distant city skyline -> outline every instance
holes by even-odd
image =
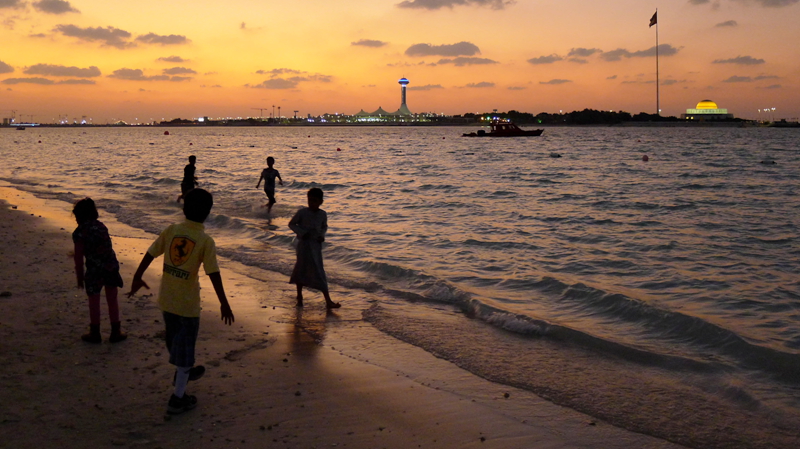
[[[0,0],[0,117],[46,122],[65,115],[74,120],[86,116],[96,123],[118,120],[144,122],[207,116],[212,117],[282,116],[333,113],[356,114],[360,109],[396,111],[400,105],[397,80],[408,77],[407,106],[411,111],[453,115],[494,110],[554,113],[588,109],[654,113],[656,108],[655,27],[649,27],[651,17],[658,8],[660,103],[662,115],[678,116],[703,99],[711,99],[738,117],[760,119],[766,110],[774,118],[800,118],[800,51],[794,43],[800,38],[800,0],[619,0],[599,3],[586,0],[419,0],[256,2],[250,0],[174,2],[141,0],[131,4],[96,0]]]

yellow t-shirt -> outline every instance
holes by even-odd
[[[216,257],[215,241],[205,233],[203,224],[187,220],[182,223],[171,225],[164,230],[148,250],[149,254],[155,258],[164,254],[163,273],[158,302],[161,310],[185,317],[200,317],[200,289],[198,277],[199,267],[202,262],[206,275],[220,272]]]

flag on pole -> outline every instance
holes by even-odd
[[[651,18],[649,23],[649,27],[653,27],[652,26],[657,24],[657,11],[656,11]]]

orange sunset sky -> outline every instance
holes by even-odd
[[[648,27],[651,16],[658,9],[661,115],[679,115],[702,99],[711,99],[738,118],[799,118],[800,56],[800,0],[347,0],[191,0],[0,0],[0,117],[9,117],[14,109],[18,121],[51,122],[60,117],[91,118],[95,124],[118,120],[146,122],[174,118],[255,116],[272,114],[272,106],[280,106],[282,116],[334,113],[398,109],[400,101],[399,77],[409,78],[408,107],[413,112],[454,113],[515,110],[535,113],[593,109],[656,112],[656,26]],[[767,117],[763,108],[776,108]]]

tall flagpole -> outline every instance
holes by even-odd
[[[651,18],[649,24],[649,28],[656,24],[656,45],[655,49],[656,59],[656,100],[657,106],[656,115],[660,117],[660,94],[659,90],[660,86],[659,73],[658,50],[659,43],[658,42],[658,27],[657,8],[655,12]]]
[[[654,25],[656,26],[656,45],[655,49],[656,59],[656,102],[657,106],[656,115],[660,115],[660,85],[659,72],[658,49],[659,44],[658,37],[658,27],[657,8],[650,20],[650,28]]]

